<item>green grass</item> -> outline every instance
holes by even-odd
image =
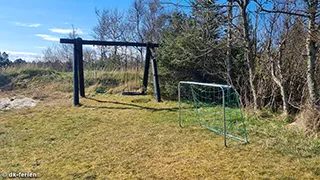
[[[87,84],[87,93],[89,98],[81,98],[82,107],[72,107],[72,73],[37,74],[29,83],[27,88],[18,88],[13,91],[1,92],[0,97],[9,97],[20,95],[31,97],[40,101],[36,107],[17,110],[0,111],[0,172],[32,172],[37,173],[39,179],[320,179],[320,143],[319,138],[306,136],[292,132],[286,128],[288,122],[278,121],[278,116],[273,114],[266,118],[262,118],[257,115],[246,117],[246,121],[249,143],[245,145],[241,142],[228,139],[229,147],[225,148],[223,144],[223,136],[211,132],[194,123],[190,126],[179,128],[178,123],[178,110],[176,101],[165,101],[157,104],[152,96],[122,96],[117,93],[112,95],[108,94],[100,94],[95,91],[97,87],[102,85],[111,86],[108,82],[108,78],[119,80],[124,74],[85,71],[86,79],[94,79],[94,85]],[[195,122],[196,114],[188,111],[188,120]],[[56,76],[55,80],[49,78],[48,82],[36,80],[38,78],[46,78],[46,76]],[[26,74],[34,74],[20,71],[16,77]],[[96,85],[97,79],[101,81]]]
[[[182,126],[186,127],[191,126],[198,125],[201,123],[202,126],[211,130],[216,133],[223,134],[224,130],[224,108],[221,106],[202,106],[201,108],[195,109],[192,104],[185,103],[181,103],[180,119]],[[233,108],[225,107],[226,115],[226,131],[228,135],[245,140],[246,138],[246,130],[245,125],[243,122],[244,119],[242,117],[240,108]]]
[[[1,144],[0,153],[0,170],[8,172],[34,172],[42,179],[270,179],[319,179],[319,146],[312,144],[312,140],[298,136],[293,137],[284,132],[283,123],[272,121],[267,121],[251,118],[247,121],[250,144],[244,145],[239,143],[227,148],[223,146],[223,137],[197,126],[182,128],[178,128],[177,117],[177,103],[173,101],[157,103],[150,96],[143,96],[135,97],[115,95],[97,95],[93,98],[81,99],[82,107],[72,107],[72,98],[49,97],[33,108],[5,111],[1,111],[0,122],[0,140]],[[303,144],[296,146],[298,142]],[[277,133],[279,138],[275,137]]]
[[[280,153],[287,156],[294,157],[309,158],[320,157],[320,142],[319,138],[307,136],[301,132],[302,133],[295,132],[289,129],[285,128],[289,123],[287,122],[280,122],[271,118],[267,119],[260,119],[256,117],[251,117],[246,120],[249,125],[248,131],[256,143],[266,148],[274,149]]]

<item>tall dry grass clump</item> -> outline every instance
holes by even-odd
[[[296,122],[300,125],[301,125],[304,130],[308,133],[316,133],[320,132],[320,107],[318,106],[313,106],[310,104],[306,104],[308,105],[305,105],[300,113],[296,118]]]

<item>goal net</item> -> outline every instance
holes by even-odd
[[[179,112],[179,123],[180,127],[184,126],[188,126],[192,125],[199,124],[203,127],[208,129],[216,133],[223,134],[224,136],[224,143],[227,147],[227,137],[231,139],[238,140],[248,143],[247,136],[246,127],[244,123],[244,119],[237,94],[231,87],[227,85],[223,85],[207,83],[192,82],[184,81],[180,81],[178,88]]]

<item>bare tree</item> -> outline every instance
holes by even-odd
[[[277,85],[280,89],[280,91],[282,99],[283,114],[286,115],[288,114],[288,110],[289,106],[288,101],[288,88],[286,82],[287,78],[284,78],[283,72],[283,68],[284,68],[282,64],[283,58],[283,53],[284,47],[286,43],[286,39],[289,29],[288,31],[289,25],[285,26],[286,30],[284,38],[281,39],[278,48],[276,57],[274,57],[272,50],[273,41],[274,37],[274,33],[276,26],[277,21],[279,18],[279,14],[275,14],[271,16],[270,17],[269,24],[266,25],[267,35],[267,48],[266,46],[267,53],[267,57],[270,63],[270,68],[272,79]],[[288,23],[287,20],[286,23]]]
[[[92,70],[96,68],[95,65],[97,61],[97,55],[95,50],[90,48],[85,48],[83,51],[83,58],[85,67]]]
[[[57,56],[58,56],[60,61],[65,64],[64,67],[65,68],[64,71],[70,71],[72,70],[73,62],[73,45],[67,44],[59,44],[59,45],[56,50]],[[79,37],[79,35],[77,31],[78,30],[74,28],[74,25],[72,25],[72,31],[68,34],[68,38],[73,39],[75,39]]]
[[[319,0],[302,0],[297,2],[299,3],[294,4],[293,8],[288,11],[283,9],[275,8],[271,10],[265,8],[262,2],[257,0],[253,0],[260,6],[261,11],[271,13],[279,13],[302,17],[308,19],[307,28],[308,31],[306,41],[307,61],[308,66],[307,73],[307,81],[308,85],[309,97],[311,104],[314,105],[318,103],[320,99],[319,98],[319,94],[317,88],[317,84],[315,79],[316,61],[316,56],[318,49],[316,43],[316,39],[318,31],[317,24],[317,18],[319,15]],[[280,1],[273,1],[273,7],[277,7],[278,3],[284,3]],[[303,4],[299,6],[295,4]],[[289,3],[291,2],[286,2]]]
[[[112,11],[111,11],[107,9],[103,9],[101,13],[97,8],[96,10],[96,14],[98,19],[98,23],[93,29],[94,35],[92,36],[96,39],[103,40],[121,41],[125,40],[124,34],[126,30],[126,25],[124,22],[124,14],[116,9]],[[114,47],[114,54],[117,54],[117,47]]]
[[[93,36],[95,39],[102,40],[107,41],[105,40],[114,41],[123,41],[127,40],[126,34],[127,30],[127,25],[124,17],[125,17],[123,12],[120,12],[116,9],[115,9],[111,11],[107,9],[102,9],[104,10],[100,11],[96,8],[96,13],[98,20],[98,24],[93,28],[93,32],[94,32]],[[111,69],[115,68],[117,69],[121,68],[121,61],[120,56],[118,53],[118,47],[114,46],[112,50],[110,50],[112,54],[111,55],[108,59],[107,64],[109,64]],[[106,60],[107,58],[107,48],[102,46],[101,48],[100,46],[100,58],[101,62]]]
[[[146,9],[144,18],[143,23],[143,32],[145,39],[145,41],[152,42],[157,42],[159,39],[161,31],[165,24],[168,19],[168,15],[166,14],[165,10],[160,1],[161,0],[146,0]]]
[[[131,34],[130,39],[131,39],[136,42],[145,42],[145,39],[143,33],[143,22],[146,11],[145,2],[145,0],[134,0],[129,10],[128,19],[130,21],[128,21],[130,33]],[[137,71],[139,71],[139,66],[141,66],[143,61],[143,52],[144,52],[142,47],[134,47],[138,50],[139,54],[140,57],[136,57],[136,63]]]
[[[101,13],[98,9],[95,9],[95,12],[97,16],[98,23],[97,25],[93,27],[93,35],[92,35],[94,39],[102,41],[106,41],[107,31],[108,22],[104,19],[107,19],[108,13],[108,11],[107,10],[103,10]],[[99,46],[100,54],[100,61],[105,61],[106,59],[106,52],[107,48],[103,46]]]
[[[248,14],[248,6],[250,2],[250,0],[234,0],[237,4],[239,8],[240,12],[240,16],[242,21],[242,30],[245,48],[245,58],[247,62],[249,73],[249,80],[251,92],[252,92],[254,109],[258,109],[258,104],[257,97],[258,99],[255,83],[255,60],[252,43],[252,38],[251,40],[250,34]]]
[[[144,42],[144,38],[142,30],[143,27],[142,27],[145,14],[146,13],[145,0],[134,0],[129,10],[128,17],[128,18],[131,23],[130,22],[129,27],[131,34],[131,38],[133,41],[140,42]]]
[[[227,37],[227,69],[228,75],[230,79],[230,82],[233,78],[232,71],[232,38],[232,29],[233,11],[233,0],[228,0],[228,15],[227,13],[228,19]]]

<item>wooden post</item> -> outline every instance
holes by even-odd
[[[152,59],[152,70],[153,74],[154,90],[156,98],[157,103],[158,102],[161,102],[160,89],[159,84],[158,73],[157,66],[157,62],[155,58],[153,56]]]
[[[79,62],[79,79],[80,91],[80,95],[81,97],[85,97],[85,93],[84,80],[84,76],[83,59],[83,51],[82,40],[81,38],[77,38],[76,42],[78,47],[78,54],[79,58],[78,56]]]
[[[143,89],[142,94],[146,94],[148,83],[148,79],[149,69],[150,63],[151,51],[148,44],[147,45],[146,52],[146,56],[144,69],[143,84]]]
[[[73,74],[74,90],[74,105],[77,106],[79,105],[79,89],[78,84],[79,86],[78,77],[78,64],[79,60],[78,62],[79,56],[78,51],[79,49],[78,44],[76,41],[74,44],[74,53],[73,70]]]

